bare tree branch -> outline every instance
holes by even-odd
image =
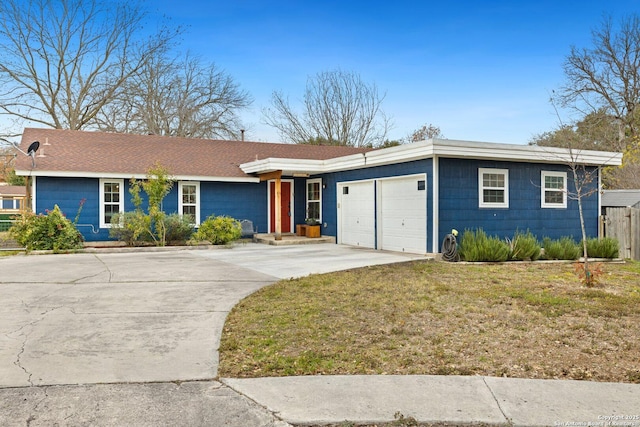
[[[621,142],[628,136],[635,136],[638,130],[637,121],[640,98],[640,17],[636,14],[620,21],[619,28],[614,27],[611,18],[604,19],[601,27],[592,32],[593,47],[589,49],[573,47],[564,64],[564,70],[567,81],[557,95],[557,99],[563,107],[572,108],[582,113],[603,110],[608,114],[621,122],[618,137]]]
[[[102,2],[98,0],[3,0],[0,5],[0,114],[55,128],[82,129],[92,125],[97,114],[123,90],[125,83],[145,65],[150,55],[166,50],[182,29],[162,29],[145,39],[138,36],[146,15],[136,3]]]
[[[381,109],[384,96],[379,94],[375,84],[370,85],[363,82],[359,74],[337,71],[322,72],[308,79],[302,102],[302,111],[298,112],[292,108],[287,97],[280,92],[273,93],[270,107],[263,109],[263,116],[267,124],[277,129],[284,140],[295,143],[307,143],[365,147],[382,146],[390,126],[390,122]]]
[[[146,64],[132,78],[125,86],[125,90],[96,117],[100,130],[134,133],[201,138],[238,138],[238,133],[243,127],[237,114],[238,110],[248,107],[251,102],[250,96],[235,83],[232,78],[212,64],[204,64],[197,58],[192,57],[188,54],[182,59],[169,57],[163,53],[149,58]]]

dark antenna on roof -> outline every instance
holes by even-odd
[[[14,144],[14,148],[15,148],[22,153],[32,158],[32,168],[35,168],[35,155],[40,145],[40,141],[33,141],[29,146],[27,150],[27,152],[22,151],[16,144]]]

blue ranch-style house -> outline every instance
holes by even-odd
[[[594,174],[588,188],[596,190],[582,200],[588,236],[597,236],[601,202],[600,167],[621,164],[621,153],[593,151],[570,152],[566,149],[533,146],[436,139],[381,149],[281,144],[46,129],[28,128],[23,132],[21,148],[24,152],[33,141],[41,142],[34,159],[21,155],[16,162],[16,174],[28,177],[32,209],[40,214],[57,206],[72,219],[84,200],[78,226],[86,241],[109,241],[110,218],[115,213],[134,209],[127,189],[131,178],[144,179],[150,167],[159,164],[168,169],[177,183],[162,204],[165,211],[194,215],[196,225],[212,214],[250,220],[259,233],[291,233],[309,217],[321,223],[322,234],[335,237],[337,243],[386,250],[419,253],[439,253],[442,240],[453,229],[460,230],[482,228],[490,235],[510,237],[518,230],[529,231],[540,237],[581,236],[577,201],[570,196],[575,191],[569,163],[577,162]]]

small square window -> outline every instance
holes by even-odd
[[[342,193],[344,195],[348,195],[349,193],[349,188],[348,186],[344,186],[342,190],[343,190]]]
[[[479,168],[479,207],[484,208],[509,208],[508,170],[502,169]]]
[[[541,176],[541,208],[567,208],[567,176],[566,172],[542,171]]]
[[[418,191],[422,191],[426,190],[426,181],[424,180],[418,180],[417,183],[417,187]]]

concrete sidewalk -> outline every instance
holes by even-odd
[[[618,425],[640,426],[640,385],[557,380],[535,380],[469,376],[323,376],[244,379],[221,379],[223,383],[265,407],[283,420],[292,424],[307,425],[349,422],[360,424],[392,422],[396,413],[424,423],[445,423],[456,425],[483,424],[490,425],[538,426]]]

